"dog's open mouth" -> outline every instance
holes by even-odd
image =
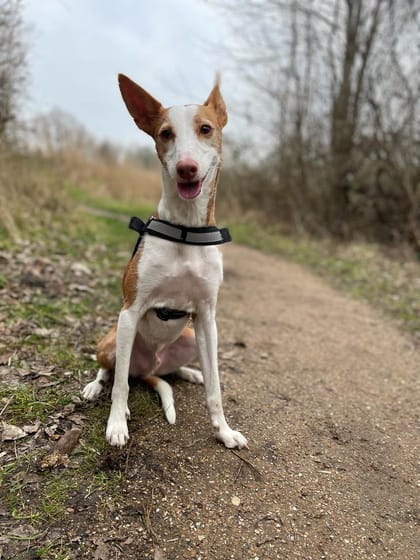
[[[199,181],[183,182],[177,182],[178,191],[179,195],[184,199],[194,199],[200,194],[202,186],[203,180],[197,180]]]

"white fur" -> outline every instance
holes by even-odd
[[[161,399],[162,407],[166,417],[169,424],[175,424],[176,418],[176,410],[175,412],[173,393],[171,386],[165,381],[159,378],[156,385],[154,388],[159,395]]]
[[[163,190],[161,199],[158,206],[158,213],[160,218],[166,220],[191,226],[203,226],[203,219],[206,215],[209,197],[211,192],[211,187],[216,177],[217,169],[220,164],[221,156],[209,142],[199,140],[193,129],[193,123],[197,108],[196,104],[179,107],[172,107],[168,112],[169,120],[176,132],[176,141],[169,148],[165,157],[165,165],[162,169]],[[177,182],[176,164],[185,157],[190,157],[198,163],[197,177],[204,180],[200,195],[195,199],[187,201],[181,200],[176,188]]]
[[[204,384],[202,372],[196,369],[184,366],[185,367],[182,367],[176,372],[178,376],[182,379],[195,384]]]
[[[103,385],[108,381],[110,376],[109,371],[103,368],[100,368],[94,381],[87,384],[84,388],[82,395],[84,399],[91,401],[95,400],[101,393],[103,389]]]
[[[142,252],[138,264],[138,282],[136,301],[127,309],[123,309],[119,316],[116,341],[116,364],[111,407],[106,434],[110,445],[124,446],[129,437],[127,423],[129,412],[127,406],[129,365],[132,346],[137,330],[147,343],[147,348],[157,352],[166,344],[178,338],[185,325],[185,321],[170,321],[166,324],[155,325],[149,318],[151,309],[160,306],[186,310],[195,315],[196,341],[201,364],[210,418],[218,439],[228,447],[246,447],[247,442],[244,436],[228,427],[223,411],[219,379],[217,353],[216,301],[223,274],[221,254],[216,246],[199,247],[179,244],[146,235],[142,243]],[[163,194],[158,208],[160,218],[190,226],[205,226],[211,188],[215,179],[221,156],[210,143],[199,139],[193,129],[193,120],[197,109],[196,105],[171,108],[168,115],[175,132],[175,140],[167,151],[162,173],[163,181]],[[205,178],[200,196],[191,200],[182,200],[177,193],[176,163],[185,156],[193,158],[199,165],[198,177]],[[175,421],[172,391],[167,383],[162,380],[156,388],[160,395],[167,419],[171,423]],[[180,375],[201,383],[201,376],[184,368]],[[159,369],[157,362],[150,375]]]

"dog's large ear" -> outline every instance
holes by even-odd
[[[156,121],[163,108],[160,102],[155,99],[146,91],[125,75],[119,73],[118,79],[120,90],[124,101],[128,110],[138,127],[153,137]]]
[[[207,99],[204,103],[204,106],[208,106],[212,108],[215,112],[217,117],[219,126],[223,128],[227,123],[228,118],[225,104],[220,91],[220,77],[218,73],[216,76],[215,83]]]

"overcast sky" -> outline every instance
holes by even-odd
[[[133,124],[122,102],[117,85],[117,73],[123,72],[139,83],[166,106],[204,101],[212,86],[215,69],[223,72],[224,64],[211,46],[223,42],[223,22],[219,14],[202,0],[24,0],[26,21],[30,27],[29,40],[29,62],[30,84],[27,108],[29,115],[58,107],[72,114],[100,139],[110,139],[124,144],[143,143],[144,136]],[[229,94],[225,82],[224,95],[229,104]]]

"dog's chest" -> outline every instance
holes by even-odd
[[[180,305],[193,307],[201,301],[217,297],[217,293],[223,276],[221,254],[217,247],[211,246],[201,247],[179,244],[153,237],[146,237],[138,267],[138,289],[140,297],[151,299],[155,302]]]

